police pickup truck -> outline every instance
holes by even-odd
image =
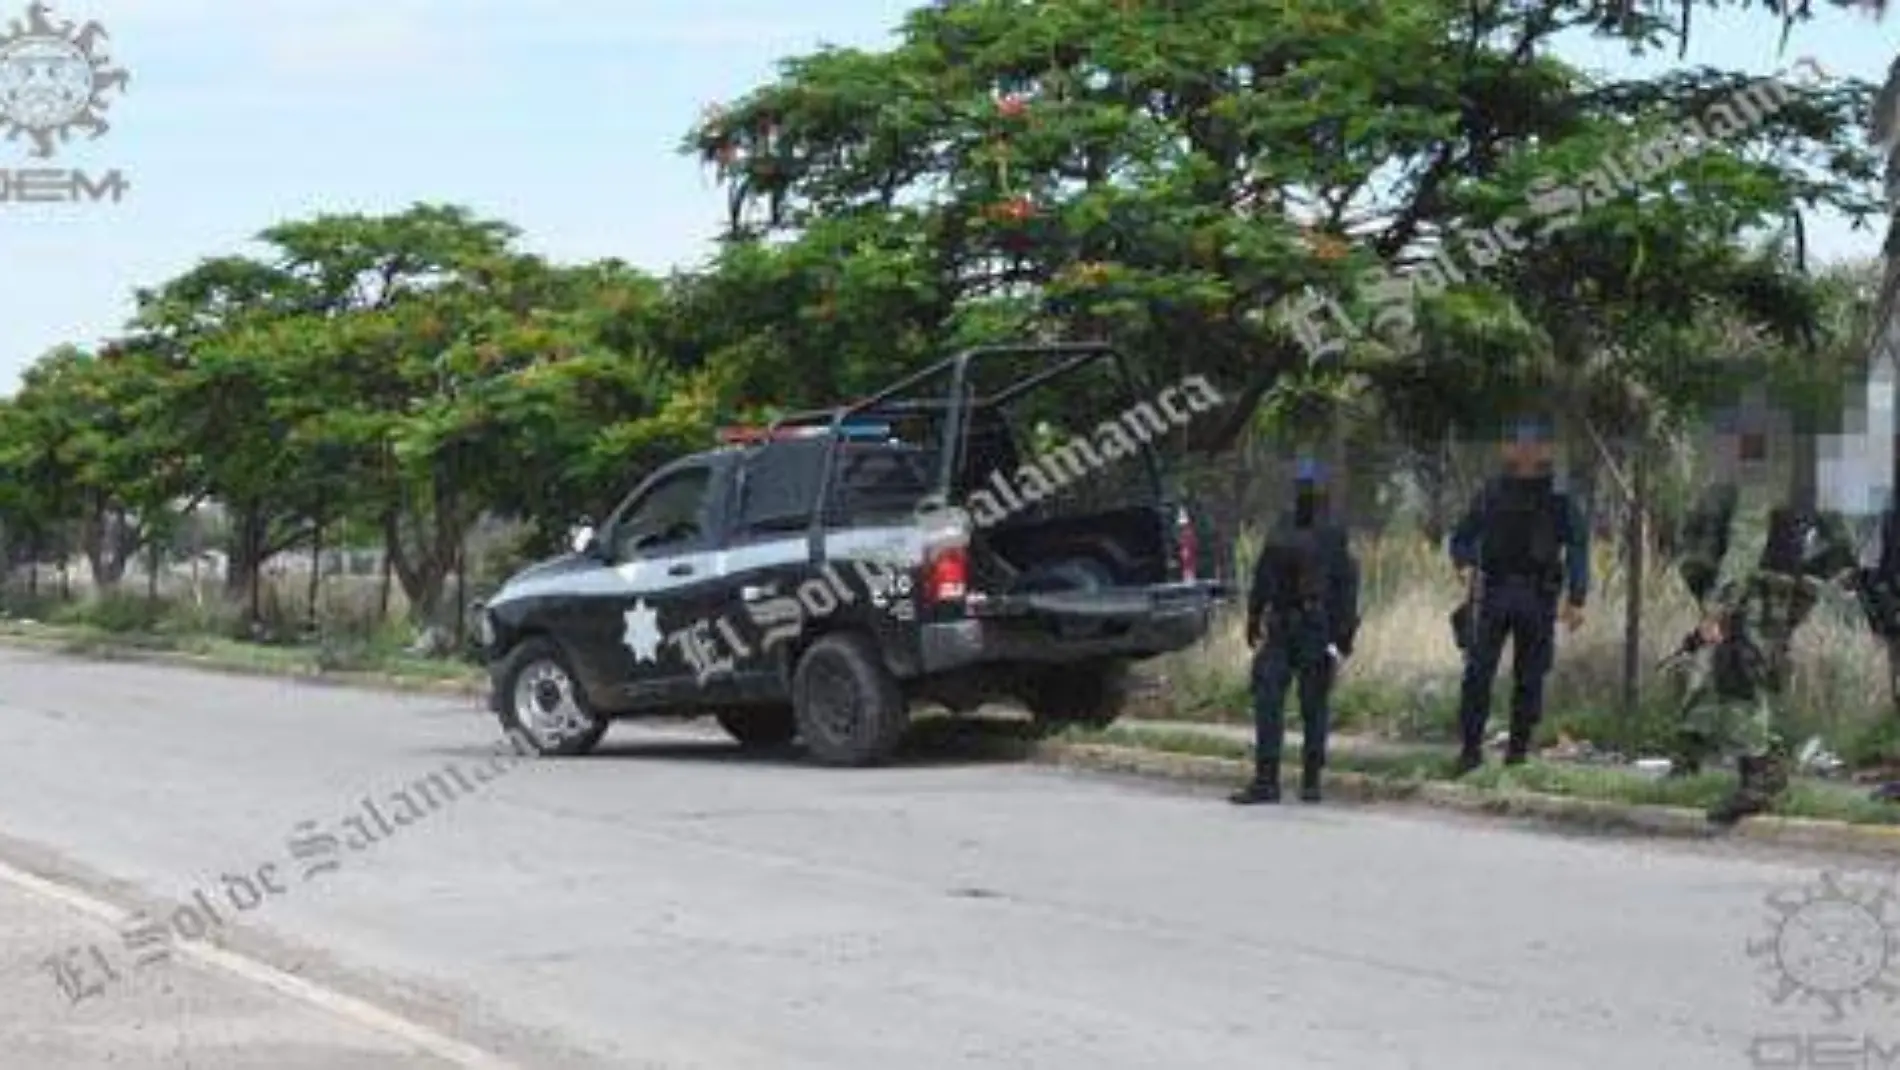
[[[1215,396],[1163,399],[1169,419],[1158,420],[1154,402],[1138,401],[1121,356],[1101,345],[1068,344],[965,351],[851,406],[785,418],[764,429],[726,431],[721,447],[667,463],[642,481],[599,528],[580,531],[573,553],[526,568],[476,609],[475,633],[492,681],[491,705],[506,730],[548,755],[590,752],[615,718],[711,715],[744,746],[800,744],[820,764],[869,765],[887,758],[900,742],[914,701],[966,712],[988,701],[1019,701],[1044,723],[1106,723],[1118,714],[1131,662],[1187,647],[1204,635],[1221,585],[1203,577],[1190,515],[1167,496],[1153,439]],[[1062,432],[1086,404],[1120,398],[1124,418],[1093,424],[1101,441]],[[1001,367],[1009,379],[992,390],[984,375]]]

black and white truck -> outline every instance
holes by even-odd
[[[613,719],[711,715],[743,745],[774,746],[797,741],[821,764],[864,765],[885,760],[901,741],[913,701],[967,711],[989,701],[1018,701],[1045,722],[1107,723],[1119,713],[1131,663],[1185,647],[1203,637],[1221,588],[1198,558],[1192,517],[1167,494],[1155,441],[1220,399],[1199,377],[1141,401],[1122,357],[1105,345],[1064,344],[971,350],[936,364],[862,401],[723,435],[723,446],[666,464],[641,482],[604,523],[577,536],[575,552],[522,570],[476,610],[475,633],[492,680],[491,705],[506,729],[547,755],[578,755],[593,749]],[[1121,416],[1078,425],[1074,414],[1107,403]]]

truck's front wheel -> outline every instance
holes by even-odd
[[[794,707],[798,733],[811,757],[822,764],[844,766],[871,765],[888,759],[900,743],[908,722],[907,703],[898,684],[882,662],[869,640],[857,634],[841,633],[821,637],[802,655],[794,679]]]
[[[578,756],[592,751],[606,732],[608,722],[592,709],[580,689],[561,651],[548,639],[537,636],[526,639],[509,653],[499,675],[499,709],[502,726],[516,739],[525,736],[539,754],[555,756]]]
[[[1039,723],[1048,728],[1078,725],[1094,728],[1105,728],[1122,714],[1130,694],[1130,672],[1125,662],[1083,664],[1038,670],[1028,680],[1022,698]]]

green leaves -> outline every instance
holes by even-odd
[[[480,511],[556,524],[603,511],[648,465],[708,442],[712,425],[856,397],[958,347],[1045,335],[1111,338],[1152,382],[1206,374],[1236,406],[1190,428],[1194,449],[1223,450],[1252,426],[1299,434],[1347,404],[1384,415],[1399,437],[1423,442],[1519,396],[1549,393],[1609,426],[1641,412],[1663,420],[1716,404],[1740,375],[1807,397],[1845,364],[1814,359],[1850,302],[1810,281],[1780,235],[1815,207],[1873,214],[1880,168],[1859,137],[1869,87],[1834,82],[1795,92],[1734,128],[1692,127],[1748,83],[1740,74],[1696,68],[1607,83],[1552,59],[1552,41],[1575,30],[1618,35],[1640,51],[1672,43],[1679,4],[1451,4],[1430,0],[1044,0],[962,0],[913,11],[888,51],[828,49],[787,61],[776,77],[697,123],[683,148],[712,167],[730,195],[732,234],[703,271],[655,279],[615,262],[559,266],[523,252],[515,228],[456,206],[422,204],[389,215],[329,214],[270,227],[255,257],[215,257],[140,295],[124,340],[99,353],[51,355],[0,413],[1,508],[35,523],[68,520],[103,497],[137,513],[208,495],[284,531],[339,512],[391,540],[407,586],[429,584]],[[1432,260],[1508,223],[1517,236],[1427,287],[1394,289],[1419,326],[1416,352],[1353,345],[1344,361],[1310,362],[1269,313],[1310,286],[1366,324],[1391,311],[1370,279],[1442,271]],[[1718,340],[1738,324],[1761,328],[1743,363]]]

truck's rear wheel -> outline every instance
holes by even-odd
[[[557,645],[545,638],[537,636],[524,640],[509,653],[499,676],[500,722],[512,737],[525,738],[541,755],[578,756],[592,751],[607,730],[608,722],[589,706]]]
[[[1127,704],[1130,692],[1130,673],[1126,662],[1083,663],[1037,670],[1030,676],[1022,698],[1039,723],[1049,728],[1078,725],[1094,728],[1106,727],[1120,717]]]
[[[796,737],[797,727],[792,707],[786,706],[752,706],[723,710],[716,714],[717,723],[736,741],[747,748],[772,748],[790,743]]]
[[[856,634],[840,633],[821,637],[800,658],[793,686],[796,729],[812,759],[827,765],[869,766],[885,760],[897,749],[908,723],[907,703],[900,688],[867,639]]]

